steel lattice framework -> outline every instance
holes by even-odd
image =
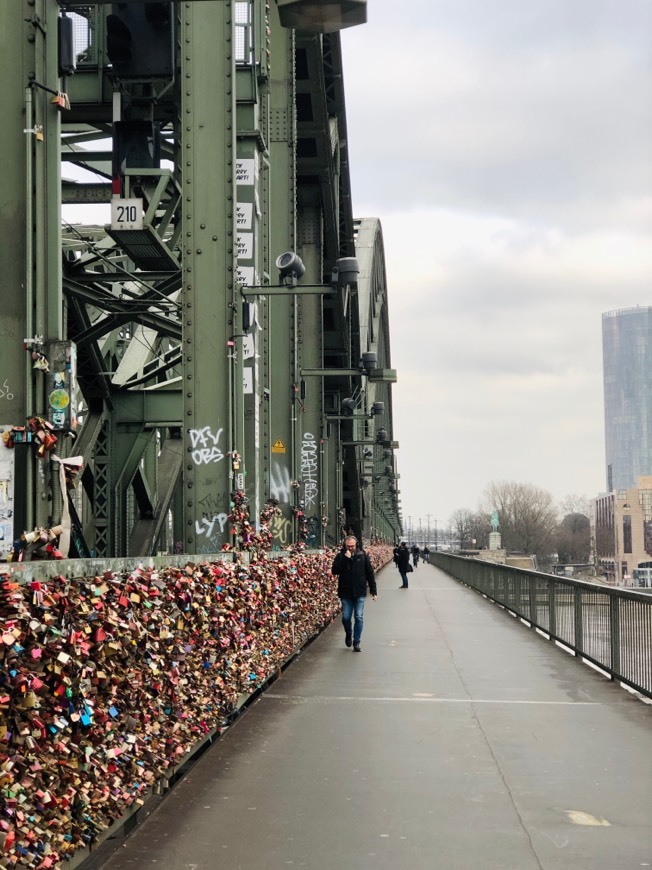
[[[75,0],[17,0],[0,8],[0,32],[9,73],[2,139],[8,182],[0,195],[4,295],[0,423],[9,432],[35,417],[53,421],[51,372],[33,365],[58,342],[76,349],[76,397],[80,424],[75,437],[55,418],[56,449],[39,458],[29,437],[1,455],[14,483],[9,535],[58,524],[63,503],[56,457],[83,456],[82,484],[71,498],[74,555],[146,555],[174,549],[196,554],[216,552],[231,541],[228,516],[234,490],[245,490],[253,517],[270,498],[281,507],[273,530],[278,547],[303,538],[311,546],[336,541],[346,527],[368,538],[396,539],[401,526],[394,453],[387,295],[381,230],[377,221],[354,222],[351,205],[341,51],[338,33],[305,33],[282,27],[275,1],[155,3],[157,19],[133,18],[141,4],[80,3]],[[280,277],[275,262],[281,251],[296,252],[306,268],[299,284]],[[360,274],[345,286],[331,279],[337,260],[359,259]],[[165,63],[149,51],[160,32],[165,34]],[[131,30],[126,48],[121,41],[125,27]]]

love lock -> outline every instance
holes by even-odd
[[[64,92],[57,92],[51,99],[51,104],[55,105],[57,108],[65,110],[70,110],[71,107],[68,95]]]

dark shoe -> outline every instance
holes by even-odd
[[[408,588],[408,585],[404,584],[400,586],[397,588],[404,589]]]
[[[354,643],[353,647],[353,651],[356,652],[361,652],[361,648],[359,643]]]
[[[352,637],[350,633],[346,633],[345,638],[345,644],[347,647],[351,647],[352,643]]]

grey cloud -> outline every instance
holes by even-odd
[[[652,12],[637,4],[578,2],[560,4],[510,4],[462,3],[465,15],[455,14],[450,4],[434,4],[409,19],[420,23],[420,38],[435,54],[448,37],[464,40],[462,47],[452,44],[449,68],[438,78],[432,75],[429,51],[414,53],[412,44],[399,42],[399,63],[410,63],[413,73],[408,89],[396,89],[386,53],[375,51],[370,68],[347,76],[347,97],[355,111],[349,111],[354,174],[354,203],[359,191],[373,190],[380,206],[396,200],[484,209],[542,220],[564,220],[566,204],[584,198],[608,199],[628,191],[635,197],[652,179],[649,145],[652,129],[652,82],[646,22],[652,25]],[[623,25],[624,8],[641,16],[640,33]],[[576,206],[571,217],[591,222],[589,202],[583,215]],[[527,23],[525,51],[517,29]],[[388,106],[388,93],[401,102]],[[464,65],[473,64],[472,74]]]
[[[547,488],[559,499],[573,491],[593,495],[604,486],[601,332],[601,311],[647,302],[652,282],[652,257],[648,254],[652,223],[652,44],[652,4],[647,0],[416,0],[398,11],[395,0],[369,0],[369,25],[344,32],[345,78],[354,212],[379,215],[384,225],[389,278],[392,361],[400,376],[393,397],[404,514],[430,513],[445,521],[456,507],[475,507],[484,485],[492,479],[522,480]],[[398,255],[412,240],[424,269],[401,274]],[[441,241],[436,237],[448,213],[454,225]]]

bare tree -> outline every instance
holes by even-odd
[[[496,481],[489,484],[484,492],[482,503],[485,510],[491,511],[497,510],[503,546],[509,550],[533,554],[544,560],[554,548],[554,538],[558,525],[558,513],[551,494],[547,491],[533,485],[506,481]]]
[[[451,516],[449,520],[449,524],[452,529],[455,536],[459,540],[460,549],[463,549],[470,544],[472,537],[471,532],[474,516],[473,512],[467,509],[457,509]]]
[[[475,541],[475,546],[480,549],[489,547],[489,536],[492,530],[491,523],[491,519],[489,514],[479,511],[472,514],[469,532],[470,538]]]
[[[570,494],[560,501],[559,506],[561,513],[564,517],[569,515],[580,514],[586,517],[590,517],[590,500],[584,495]]]

